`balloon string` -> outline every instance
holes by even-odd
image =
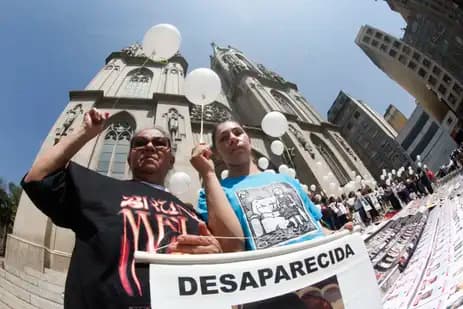
[[[213,236],[214,238],[219,239],[243,239],[241,240],[251,239],[251,237],[235,237],[219,236]],[[162,246],[156,249],[155,252],[157,252],[162,249],[164,249],[170,246],[172,244],[168,244],[163,246]]]
[[[288,149],[288,147],[286,147],[286,146],[283,142],[281,138],[281,137],[279,138],[281,142],[285,145],[284,148],[288,157],[289,160],[293,168],[297,168],[296,167],[291,157],[291,155]]]
[[[201,104],[201,122],[200,137],[200,143],[203,143],[204,142],[203,137],[203,127],[204,123],[203,120],[204,106],[205,105]]]

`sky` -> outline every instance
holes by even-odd
[[[0,179],[18,182],[30,167],[42,143],[69,100],[69,90],[83,90],[104,64],[105,58],[113,51],[117,51],[135,42],[141,42],[145,32],[154,24],[167,23],[175,25],[182,34],[181,52],[189,63],[189,70],[200,67],[209,67],[210,44],[213,40],[220,46],[232,45],[245,53],[250,59],[263,64],[286,79],[297,84],[302,95],[313,104],[323,118],[341,89],[368,104],[382,115],[389,104],[395,104],[405,115],[409,116],[414,108],[414,99],[398,85],[377,68],[354,42],[357,33],[362,25],[369,24],[400,38],[405,23],[401,16],[390,10],[384,1],[362,0],[129,0],[68,1],[56,0],[33,1],[2,1],[0,8],[0,56],[3,71],[0,75],[0,129],[3,133],[0,145]]]

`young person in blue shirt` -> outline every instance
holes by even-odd
[[[250,139],[240,124],[234,121],[225,121],[216,126],[212,135],[212,146],[215,155],[220,157],[226,165],[229,172],[228,177],[219,182],[215,173],[214,165],[211,159],[212,151],[208,145],[200,144],[193,150],[191,162],[200,175],[204,182],[205,188],[201,191],[198,203],[199,213],[208,225],[214,235],[219,236],[239,237],[244,235],[245,240],[244,245],[246,250],[254,250],[289,244],[322,237],[324,233],[319,221],[322,216],[321,212],[310,200],[300,184],[295,179],[284,174],[278,174],[260,171],[253,160]],[[229,212],[230,206],[237,218],[232,218]],[[232,240],[236,242],[236,248],[239,248],[239,242]],[[346,228],[353,228],[349,223]]]

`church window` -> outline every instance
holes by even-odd
[[[119,65],[115,65],[110,64],[106,65],[104,69],[107,70],[111,70],[118,71],[120,70],[120,66]]]
[[[281,109],[284,113],[287,113],[297,115],[297,113],[292,105],[293,105],[291,101],[284,95],[278,91],[272,89],[271,92],[272,95],[279,104]]]
[[[109,176],[120,179],[126,178],[128,169],[127,157],[130,150],[130,140],[133,134],[134,128],[127,122],[121,122],[113,123],[109,126],[104,137],[102,148],[97,166],[97,172]]]
[[[349,174],[346,171],[337,158],[324,141],[314,134],[310,134],[310,138],[312,142],[316,147],[323,158],[338,181],[342,186],[349,182],[350,180]]]
[[[127,76],[124,81],[121,89],[122,93],[119,95],[126,97],[148,97],[151,82],[152,78],[152,72],[146,69],[142,68],[143,69],[137,69],[130,72]]]

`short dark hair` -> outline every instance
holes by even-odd
[[[235,120],[229,119],[231,120],[226,120],[216,124],[214,127],[212,131],[212,148],[215,149],[216,147],[216,141],[215,141],[218,128],[219,128],[219,126],[227,122],[230,122],[238,124],[241,128],[242,126],[242,124]]]

